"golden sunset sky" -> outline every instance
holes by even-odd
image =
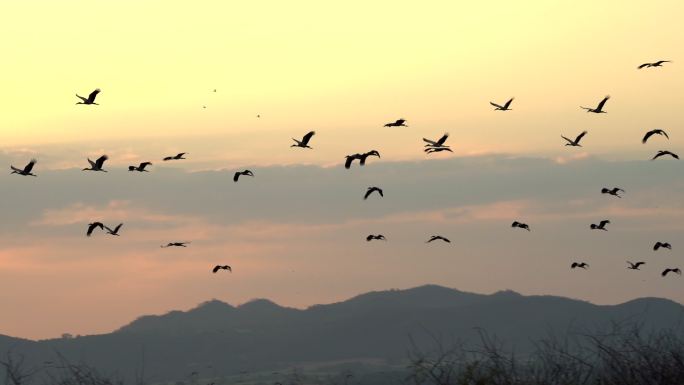
[[[108,332],[143,314],[188,308],[213,297],[236,303],[263,296],[293,307],[340,300],[363,291],[435,283],[484,293],[509,288],[528,294],[559,294],[609,304],[649,294],[684,301],[680,285],[626,287],[602,293],[600,283],[567,282],[567,262],[577,257],[574,244],[588,223],[605,215],[626,218],[627,230],[611,233],[614,250],[590,233],[583,252],[615,250],[616,282],[625,282],[623,266],[637,233],[647,230],[682,237],[681,168],[672,161],[642,164],[658,150],[684,151],[682,120],[684,3],[680,1],[419,1],[267,1],[27,0],[1,2],[0,159],[16,166],[38,157],[37,179],[1,176],[3,245],[0,249],[0,334],[32,338]],[[366,248],[365,231],[376,232],[378,226],[406,237],[426,229],[459,238],[460,230],[473,233],[454,249],[480,260],[453,263],[451,251],[440,250],[435,260],[426,260],[422,232],[415,246]],[[505,226],[518,216],[547,222],[561,234],[568,215],[582,228],[557,250],[553,233],[540,237],[538,246],[524,243]],[[126,172],[83,176],[84,158],[110,154],[109,168],[119,171],[136,162],[157,159],[183,151],[189,153],[187,161],[155,165],[147,179],[132,181]],[[549,248],[564,256],[548,278],[531,278],[532,272],[515,263],[497,264],[512,249],[486,234],[491,223],[503,223],[502,238],[515,244],[530,264],[544,260]],[[387,168],[340,172],[344,154],[379,149]],[[85,239],[84,224],[96,220],[125,223],[122,239]],[[421,137],[436,138],[448,131],[453,152],[426,160]],[[367,186],[386,182],[389,195],[374,212],[359,197]],[[225,260],[237,269],[228,281],[207,283],[206,266]],[[633,200],[611,201],[595,194],[605,184],[623,185]],[[178,238],[194,240],[186,254],[160,251],[158,245]],[[509,197],[501,182],[511,171],[530,183]],[[252,167],[257,175],[247,186],[229,181],[232,170]],[[290,149],[291,140],[314,129],[313,150]],[[583,148],[564,148],[560,135],[573,136],[588,129]],[[645,130],[665,128],[672,138],[640,144]],[[75,92],[83,96],[100,87],[99,106],[76,105]],[[604,114],[588,114],[578,106],[594,106],[606,95],[611,95]],[[442,193],[421,191],[432,179],[415,179],[420,173],[444,182]],[[570,164],[581,174],[576,186],[562,185],[575,175],[555,169]],[[460,179],[449,179],[449,164],[476,168],[482,175],[458,169]],[[515,96],[511,112],[493,111],[489,101],[501,103]],[[659,68],[636,70],[639,64],[663,59],[674,61]],[[404,117],[410,127],[384,128],[383,123]],[[392,185],[412,192],[393,203]],[[640,242],[647,253],[655,233]],[[275,197],[259,192],[261,188],[281,193]],[[344,280],[337,272],[355,270]],[[563,189],[578,193],[576,198],[564,195]],[[536,194],[546,187],[556,195]]]

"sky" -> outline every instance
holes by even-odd
[[[212,297],[236,304],[263,296],[293,308],[342,300],[362,292],[434,283],[469,291],[488,293],[511,288],[524,294],[556,294],[604,304],[657,295],[684,303],[681,279],[659,279],[662,267],[679,267],[684,214],[681,164],[671,159],[648,160],[661,148],[684,153],[680,106],[683,88],[681,2],[589,1],[458,2],[345,1],[133,1],[27,0],[0,3],[3,62],[0,77],[0,162],[8,171],[0,177],[0,308],[0,334],[31,338],[110,332],[141,315],[190,308]],[[123,225],[121,236],[84,236],[86,224],[94,220]],[[424,154],[422,137],[436,139],[447,131],[454,153]],[[347,171],[341,166],[345,155],[375,149],[383,156]],[[22,166],[35,157],[37,178],[9,175],[8,165]],[[106,153],[108,173],[83,173],[87,160]],[[291,141],[314,129],[313,150],[290,147]],[[99,87],[98,106],[76,105],[76,93],[84,95]],[[572,137],[589,130],[581,148],[564,147],[560,135]],[[611,95],[603,114],[588,114],[578,106],[594,106],[606,95]],[[127,165],[152,160],[151,173],[127,173]],[[382,186],[386,197],[362,200],[367,186]],[[601,187],[624,187],[624,199],[601,196]],[[671,135],[640,143],[644,132],[663,128]],[[193,241],[187,249],[160,249],[159,244],[180,240]],[[216,263],[233,265],[233,274],[212,275],[209,270]],[[232,173],[250,167],[257,176],[232,183]],[[587,226],[611,218],[610,232],[590,232]],[[515,96],[511,112],[494,111],[488,102],[502,103]],[[627,259],[648,261],[641,273],[625,269]],[[508,227],[513,220],[528,222],[534,231],[522,233]],[[636,70],[639,63],[672,59],[661,68]],[[654,241],[672,241],[673,251],[653,253]],[[424,244],[432,233],[449,237],[452,244]],[[578,272],[567,267],[574,260],[588,261],[591,270]],[[160,158],[187,151],[187,161],[160,162]],[[368,233],[385,233],[388,242],[366,243]],[[408,127],[382,127],[399,117],[407,120]]]

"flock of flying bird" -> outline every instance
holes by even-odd
[[[436,140],[424,138],[424,152],[430,154],[444,151],[453,152],[449,146],[445,144],[450,135],[446,133]],[[350,169],[354,161],[359,160],[359,166],[364,166],[369,156],[380,158],[380,154],[376,149],[365,152],[346,155],[344,165],[345,169]],[[89,238],[97,228],[113,236],[118,236],[123,223],[111,228],[101,222],[93,222],[88,224],[86,234]],[[104,164],[108,159],[108,155],[102,155],[94,161],[88,158],[89,167],[83,168],[83,171],[91,171],[108,172],[103,168]],[[316,132],[311,130],[300,139],[291,138],[295,143],[290,147],[313,149],[309,144]],[[22,169],[10,165],[13,174],[28,176],[38,176],[32,172],[37,161],[33,159]],[[92,105],[99,105],[95,101],[101,89],[94,89],[87,98],[76,94],[80,101],[75,104]],[[607,113],[604,108],[611,96],[605,96],[594,108],[579,106],[590,113]],[[582,147],[581,142],[588,132],[584,131],[573,139],[560,135],[566,141],[565,146]],[[663,129],[655,129],[646,132],[642,139],[642,143],[647,143],[652,136],[659,135],[669,139],[669,135]],[[147,161],[127,167],[130,172],[148,172],[147,167],[153,165],[152,162]],[[495,111],[510,111],[514,98],[511,98],[503,104],[490,102]],[[620,194],[626,191],[618,187],[608,188],[603,187],[600,193],[622,198]],[[373,193],[377,193],[380,197],[384,197],[384,192],[380,187],[370,186],[363,196],[364,200],[368,199]],[[591,230],[609,231],[605,226],[610,224],[610,220],[605,219],[589,226]],[[679,155],[667,150],[659,150],[651,160],[666,156],[679,160]],[[233,182],[237,182],[241,176],[255,177],[251,170],[243,170],[234,172]],[[671,61],[665,60],[660,60],[655,62],[638,65],[638,69],[654,67],[659,67]],[[398,119],[393,122],[386,123],[383,127],[408,127],[406,119]],[[654,252],[663,249],[672,249],[671,243],[658,241],[653,247]],[[432,235],[425,243],[440,241],[446,243],[452,243],[449,239],[440,235]],[[531,231],[530,225],[515,220],[510,227]],[[182,152],[162,159],[163,161],[184,160],[186,153]],[[388,239],[382,234],[371,234],[366,237],[367,242],[377,240],[385,241]],[[635,262],[628,261],[627,269],[638,270],[646,263],[642,261]],[[191,242],[170,242],[160,247],[186,247]],[[232,267],[228,265],[215,265],[212,270],[213,274],[223,269],[232,273]],[[660,273],[664,277],[670,273],[683,274],[679,268],[666,268]],[[573,262],[570,267],[574,269],[578,268],[587,269],[590,265],[585,262]]]

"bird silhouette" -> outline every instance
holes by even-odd
[[[81,96],[77,94],[75,95],[82,101],[75,103],[77,104],[92,105],[98,105],[98,103],[95,103],[95,99],[100,92],[101,90],[98,88],[91,92],[87,98]]]
[[[245,171],[241,171],[235,172],[233,179],[234,182],[238,182],[239,179],[242,175],[254,177],[254,175],[252,171],[248,170],[243,170]]]
[[[452,152],[453,154],[453,151],[447,146],[444,146],[440,147],[430,147],[425,149],[424,151],[428,154],[445,151]]]
[[[137,166],[130,166],[128,167],[128,171],[148,172],[150,172],[144,168],[149,165],[152,165],[152,163],[150,162],[142,162]]]
[[[88,228],[86,234],[89,238],[90,237],[95,229],[99,227],[100,229],[104,229],[104,227],[103,223],[99,222],[88,223]]]
[[[599,113],[606,113],[606,111],[603,111],[603,107],[610,97],[609,95],[608,95],[604,97],[604,98],[597,106],[596,108],[590,108],[581,106],[579,107],[588,111],[586,112]]]
[[[651,63],[645,63],[638,66],[637,69],[647,68],[654,67],[662,67],[662,64],[667,63],[672,61],[666,60],[659,60],[659,61]]]
[[[659,250],[660,248],[664,248],[670,250],[672,249],[672,247],[670,243],[666,242],[661,242],[659,241],[654,244],[653,249],[655,251]]]
[[[384,127],[400,127],[398,126],[409,127],[405,124],[406,120],[402,119],[399,119],[394,122],[391,122],[384,125]]]
[[[452,242],[448,239],[442,236],[438,235],[432,235],[429,240],[426,241],[426,243],[429,243],[437,240],[441,240],[447,243],[451,243]]]
[[[372,186],[374,187],[368,187],[368,188],[364,196],[364,200],[365,200],[374,192],[378,192],[381,197],[384,197],[383,191],[381,188]]]
[[[182,153],[178,153],[177,155],[173,156],[168,156],[164,158],[163,157],[163,161],[169,161],[174,160],[187,159],[182,156],[186,154],[185,152]]]
[[[10,166],[12,170],[11,174],[16,174],[26,176],[28,175],[36,177],[38,175],[36,175],[31,172],[37,161],[36,159],[31,159],[29,163],[22,169],[19,169],[11,165],[12,166]]]
[[[220,270],[226,270],[230,272],[232,272],[232,270],[231,266],[227,265],[216,265],[212,270],[213,273],[217,273]]]
[[[671,272],[680,275],[682,275],[681,270],[678,268],[666,268],[661,274],[661,276],[665,277],[667,274]]]
[[[606,188],[602,188],[601,192],[602,194],[606,194],[618,197],[618,198],[622,198],[623,197],[619,195],[619,192],[624,192],[626,191],[618,187],[615,187],[611,189]]]
[[[657,152],[657,154],[650,160],[654,160],[660,157],[668,155],[675,159],[679,159],[679,156],[676,154],[666,150],[661,150]]]
[[[122,223],[121,223],[118,225],[113,229],[109,228],[108,226],[104,225],[104,228],[108,234],[115,236],[119,236],[118,232],[122,226],[124,224]]]
[[[580,143],[581,139],[587,134],[587,131],[584,131],[578,135],[574,140],[572,140],[562,135],[561,136],[562,138],[568,142],[568,143],[565,144],[565,146],[569,146],[582,147]]]
[[[516,227],[519,228],[524,229],[528,231],[532,231],[531,230],[528,224],[523,223],[516,221],[514,221],[511,225],[511,227],[516,228]]]
[[[366,236],[366,241],[371,242],[369,241],[376,240],[381,240],[386,241],[386,240],[385,236],[381,234],[375,235],[371,235],[373,234]]]
[[[579,268],[586,269],[590,266],[587,263],[583,262],[573,262],[571,265],[571,269]]]
[[[100,157],[94,162],[90,159],[89,158],[87,159],[90,165],[90,168],[84,168],[83,171],[98,171],[107,172],[106,170],[102,169],[104,162],[108,159],[108,155],[103,155]]]
[[[641,261],[634,263],[633,263],[629,261],[626,262],[630,265],[626,268],[634,270],[640,270],[639,268],[640,266],[645,264],[645,262]]]
[[[292,147],[296,147],[313,149],[308,144],[311,139],[314,134],[315,136],[315,131],[310,131],[302,137],[302,140],[300,141],[294,138],[291,139],[297,143],[292,145],[290,146]]]
[[[426,142],[425,147],[443,147],[445,143],[449,136],[449,133],[445,133],[442,137],[435,141],[425,138],[423,138],[423,141]]]
[[[184,242],[170,242],[165,245],[161,245],[160,247],[162,248],[175,247],[187,247],[187,244],[192,243],[188,241]]]
[[[658,135],[665,136],[668,140],[669,138],[668,134],[663,130],[661,129],[655,129],[648,131],[642,139],[642,143],[646,143],[650,137],[657,134]]]
[[[606,227],[605,229],[606,224],[610,224],[611,223],[610,220],[601,220],[598,225],[596,224],[591,224],[590,227],[591,229],[596,230],[602,230],[607,231]]]
[[[512,98],[508,100],[503,106],[493,102],[490,102],[491,105],[495,107],[495,111],[498,110],[502,111],[506,111],[513,110],[509,108],[514,98]]]
[[[380,153],[376,150],[372,150],[362,154],[357,153],[350,155],[345,156],[346,160],[345,161],[344,168],[349,169],[353,163],[354,160],[359,160],[359,165],[364,166],[367,158],[370,156],[376,156],[380,159]]]

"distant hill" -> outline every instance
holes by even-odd
[[[431,344],[430,334],[443,338],[447,343],[453,339],[472,340],[477,337],[475,328],[481,328],[524,351],[530,346],[530,341],[543,337],[554,331],[562,333],[573,327],[596,328],[614,321],[633,320],[652,328],[678,328],[684,314],[684,306],[671,301],[655,298],[644,298],[612,306],[600,306],[583,301],[551,296],[524,296],[509,290],[489,295],[469,293],[433,285],[428,285],[405,290],[394,290],[366,293],[339,303],[313,306],[304,310],[282,307],[268,300],[260,299],[235,307],[217,300],[208,301],[188,311],[173,311],[163,315],[144,316],[110,334],[33,342],[0,336],[0,352],[11,347],[36,362],[53,359],[56,350],[71,360],[84,361],[107,372],[129,375],[140,368],[144,354],[145,372],[157,380],[168,380],[182,378],[192,371],[211,371],[212,375],[233,374],[243,371],[275,370],[300,364],[344,360],[383,360],[387,362],[398,362],[405,359],[410,346],[409,335],[419,344]]]

